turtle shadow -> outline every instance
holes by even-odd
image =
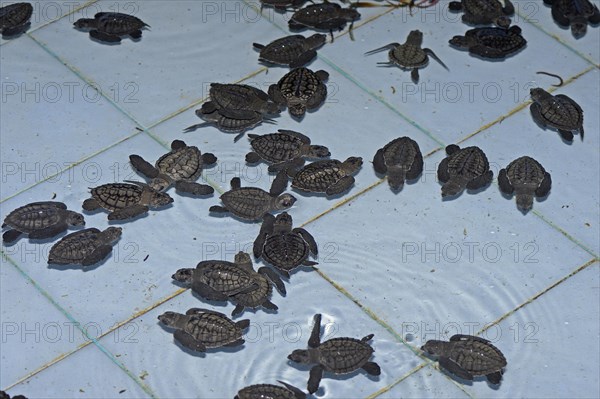
[[[228,217],[233,219],[239,222],[249,225],[254,225],[259,224],[262,222],[262,218],[257,220],[249,220],[241,218],[237,216],[230,212],[213,212],[209,211],[209,215],[210,217],[221,218],[226,218]]]
[[[108,260],[112,258],[112,253],[111,256],[108,256],[104,259],[92,265],[86,266],[79,264],[58,264],[48,263],[48,269],[63,271],[70,270],[79,270],[83,272],[88,272],[92,271],[105,264]]]
[[[333,195],[327,195],[326,193],[316,192],[310,192],[304,191],[294,188],[291,189],[291,191],[300,195],[303,197],[311,198],[312,197],[320,198],[324,198],[328,200],[335,200],[340,199],[347,195],[352,189],[354,187],[350,187],[349,189],[344,191],[344,192]]]
[[[378,382],[380,379],[380,375],[376,376],[368,374],[366,371],[361,368],[346,374],[336,374],[328,371],[324,371],[322,379],[330,379],[338,381],[344,381],[349,380],[359,375],[363,375],[373,382]],[[288,359],[288,365],[300,371],[309,372],[316,364],[305,364],[294,362]],[[319,388],[313,395],[320,396],[325,393],[324,389],[321,385]]]
[[[12,40],[18,38],[26,33],[27,29],[28,31],[31,26],[31,23],[27,23],[27,28],[22,31],[12,35],[2,35],[2,39],[5,40]]]
[[[174,338],[173,339],[175,345],[182,351],[191,356],[200,358],[204,358],[212,353],[221,352],[230,353],[234,353],[238,352],[244,348],[246,344],[242,344],[234,347],[226,347],[226,346],[215,348],[207,348],[206,352],[196,351],[186,347]],[[166,326],[159,322],[156,323],[166,332],[172,335],[176,329]]]
[[[494,63],[501,63],[511,58],[520,53],[526,48],[527,48],[527,44],[515,52],[505,56],[501,58],[492,58],[484,57],[480,55],[469,52],[469,55],[473,58],[479,59],[483,61]],[[453,48],[455,47],[450,46]]]
[[[196,195],[189,193],[182,192],[180,191],[174,190],[177,195],[181,197],[193,199],[206,199],[214,197],[214,192],[210,194],[200,195]]]
[[[488,386],[492,389],[496,391],[500,389],[501,383],[495,384],[491,383],[485,376],[474,376],[472,380],[465,379],[457,376],[453,374],[447,370],[439,366],[439,370],[444,374],[453,380],[461,384],[461,385],[465,385],[470,387],[474,385],[474,383],[478,382],[485,381]]]

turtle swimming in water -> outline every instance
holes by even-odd
[[[326,41],[326,36],[322,34],[315,34],[309,37],[305,37],[301,35],[292,35],[281,38],[274,41],[265,46],[257,43],[253,43],[253,47],[260,50],[259,61],[270,64],[282,65],[286,65],[292,68],[296,68],[301,67],[311,62],[317,55],[316,49],[322,46]]]
[[[499,170],[498,181],[500,190],[505,194],[509,195],[516,194],[517,207],[524,213],[528,212],[533,206],[533,197],[543,197],[547,196],[551,188],[551,176],[537,160],[527,156],[523,156],[511,162],[506,169]]]
[[[457,334],[451,337],[449,342],[437,340],[429,340],[420,349],[430,355],[437,356],[441,367],[460,378],[470,380],[478,376],[485,376],[490,383],[495,384],[499,384],[502,378],[503,369],[507,364],[505,357],[500,350],[493,345],[488,340],[475,336]]]
[[[353,23],[361,17],[360,13],[353,7],[343,8],[338,4],[325,1],[324,3],[313,4],[296,11],[291,17],[288,23],[288,27],[293,31],[307,28],[329,31],[333,43],[333,30],[337,29],[342,30],[348,21],[351,23],[349,30],[351,39],[353,39],[352,34]]]
[[[486,25],[494,23],[501,27],[508,27],[512,21],[506,16],[514,14],[514,6],[510,0],[503,0],[504,7],[499,0],[461,0],[459,1],[451,1],[448,6],[449,10],[456,12],[464,11],[462,18],[462,22],[472,25]]]
[[[336,160],[325,160],[317,161],[305,166],[301,170],[288,169],[287,172],[292,179],[292,187],[303,191],[324,193],[328,196],[340,194],[349,189],[354,184],[355,180],[352,174],[356,173],[362,165],[362,157],[350,157],[343,162]]]
[[[16,209],[11,212],[5,217],[2,228],[10,228],[3,233],[3,245],[14,243],[23,234],[28,234],[29,239],[46,239],[51,238],[67,230],[69,226],[81,226],[85,225],[84,217],[80,214],[76,212],[67,210],[67,206],[62,202],[36,202],[27,204]]]
[[[328,80],[329,74],[323,70],[315,71],[302,67],[294,69],[282,77],[277,84],[273,84],[268,88],[269,95],[275,103],[281,106],[287,106],[290,114],[294,117],[299,119],[303,117],[307,110],[311,110],[319,108],[325,101],[327,94],[327,87],[324,82]]]
[[[0,8],[0,32],[5,40],[25,32],[31,25],[30,19],[33,11],[33,8],[31,4],[26,2],[21,2],[8,5]]]
[[[520,51],[526,46],[527,42],[521,34],[521,28],[515,25],[509,28],[487,27],[476,28],[467,31],[464,36],[455,36],[449,41],[450,45],[454,46],[460,49],[467,49],[470,54],[485,59],[503,59]]]
[[[169,311],[158,316],[159,321],[167,327],[175,328],[174,338],[185,347],[194,351],[203,352],[210,348],[229,347],[234,347],[244,345],[243,331],[249,327],[250,320],[246,319],[234,322],[222,313],[210,310],[198,308],[192,308],[187,311],[185,315]]]
[[[112,251],[114,242],[120,238],[122,233],[122,228],[118,227],[110,227],[103,231],[93,228],[86,229],[69,234],[53,245],[49,252],[48,263],[61,265],[72,264],[79,264],[85,267],[98,263],[105,259]]]
[[[493,173],[489,167],[489,163],[485,154],[481,149],[475,146],[466,147],[462,149],[454,143],[446,147],[447,156],[439,165],[437,173],[439,182],[443,183],[442,190],[442,197],[453,196],[460,194],[466,188],[470,190],[477,190],[490,184],[493,178]]]
[[[405,70],[411,70],[411,77],[415,85],[419,80],[419,74],[418,69],[423,68],[429,64],[429,55],[438,62],[448,71],[447,67],[430,48],[422,49],[423,33],[418,30],[414,30],[409,33],[406,42],[402,44],[396,43],[391,43],[387,45],[365,53],[365,56],[389,49],[388,57],[390,62],[378,63],[379,65],[388,66],[397,66]]]
[[[131,15],[115,12],[102,12],[95,14],[94,19],[89,19],[83,18],[78,20],[74,23],[74,27],[78,29],[91,29],[89,32],[90,37],[99,41],[109,43],[119,43],[122,36],[129,36],[135,40],[139,40],[142,35],[142,29],[150,26],[138,18]]]
[[[381,372],[380,367],[377,363],[369,361],[374,351],[374,350],[367,342],[373,338],[373,334],[368,335],[360,339],[349,338],[345,337],[341,338],[334,338],[321,343],[320,336],[321,314],[314,315],[314,323],[312,332],[308,342],[308,350],[294,350],[288,357],[288,359],[301,364],[311,364],[318,363],[310,370],[310,377],[307,386],[308,392],[312,394],[318,390],[320,382],[325,371],[337,374],[348,374],[360,369],[365,370],[369,375],[378,376]]]
[[[530,111],[535,122],[545,129],[548,126],[557,129],[560,135],[565,141],[570,142],[573,140],[573,131],[578,131],[582,140],[584,135],[583,118],[583,111],[579,105],[568,96],[561,94],[553,96],[542,88],[534,88],[529,91],[533,102],[530,107]]]
[[[403,188],[405,180],[413,180],[419,177],[423,170],[423,157],[417,142],[407,137],[401,137],[393,140],[377,151],[373,160],[374,169],[379,174],[387,174],[390,188],[395,191],[399,191]]]
[[[570,26],[572,34],[577,40],[586,34],[588,24],[596,25],[600,23],[600,11],[597,6],[588,0],[544,0],[545,4],[551,5],[551,10],[552,16],[556,23],[564,27]]]
[[[299,389],[282,381],[277,381],[285,387],[269,384],[258,384],[246,387],[240,390],[237,394],[234,399],[306,399],[306,394]]]
[[[215,163],[217,159],[213,154],[209,153],[202,154],[197,146],[187,146],[182,140],[174,140],[171,145],[171,151],[159,158],[154,167],[138,155],[130,155],[130,162],[134,169],[152,180],[149,184],[152,188],[158,191],[164,191],[174,184],[177,191],[188,193],[194,195],[208,195],[214,193],[212,186],[195,183],[200,176],[204,165],[211,165]]]

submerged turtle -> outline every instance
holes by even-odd
[[[342,30],[348,21],[351,23],[349,30],[352,36],[353,22],[361,17],[360,13],[351,6],[347,8],[342,8],[339,4],[326,2],[317,4],[313,4],[299,10],[294,13],[289,20],[288,25],[291,30],[299,30],[309,28],[320,30],[329,31],[333,43],[333,30]]]
[[[133,39],[138,40],[142,37],[142,29],[150,26],[138,18],[131,15],[115,12],[101,12],[96,14],[93,19],[88,19],[84,18],[77,20],[74,24],[75,28],[80,29],[91,29],[88,34],[93,38],[103,42],[112,43],[116,43],[120,42],[122,36],[129,36]]]
[[[195,195],[207,195],[211,194],[215,191],[211,186],[197,183],[196,180],[201,176],[203,165],[210,165],[215,163],[217,159],[213,154],[209,153],[201,154],[200,150],[195,146],[187,146],[182,140],[174,140],[171,145],[172,151],[164,155],[157,160],[155,166],[153,166],[138,155],[130,155],[129,159],[134,169],[152,180],[149,184],[152,188],[158,191],[164,191],[172,185],[175,185],[175,190]]]
[[[322,46],[326,41],[326,36],[322,34],[315,34],[307,38],[301,35],[292,35],[281,38],[274,41],[265,46],[257,43],[253,43],[253,47],[260,50],[259,61],[272,64],[283,65],[287,65],[291,68],[301,67],[311,62],[317,55],[316,49]]]
[[[12,211],[5,217],[2,228],[11,228],[3,233],[3,244],[9,244],[14,242],[23,234],[28,234],[29,239],[44,239],[51,238],[67,230],[69,226],[81,226],[85,225],[84,217],[80,214],[76,212],[67,210],[67,206],[63,203],[59,202],[35,202],[20,207]]]
[[[407,137],[401,137],[393,140],[377,151],[373,160],[374,169],[379,174],[388,174],[388,183],[391,189],[395,191],[399,191],[403,188],[405,180],[413,180],[419,177],[423,170],[423,157],[417,142]]]
[[[289,194],[281,194],[285,191],[287,184],[287,178],[284,172],[280,172],[273,182],[269,193],[257,187],[241,187],[241,181],[239,177],[236,177],[231,180],[231,190],[223,194],[220,198],[224,206],[212,206],[209,210],[210,212],[223,213],[231,212],[234,215],[242,219],[256,221],[261,219],[267,213],[273,211],[281,211],[289,208],[295,203],[296,198]]]
[[[295,8],[301,7],[307,0],[260,0],[261,6],[261,11],[264,6],[272,7],[276,10],[280,12],[286,12],[290,7]]]
[[[551,176],[537,160],[527,156],[523,156],[511,162],[506,169],[499,170],[498,181],[500,190],[504,193],[510,195],[514,192],[516,196],[517,207],[526,214],[533,206],[533,197],[543,197],[547,196],[551,188]]]
[[[210,310],[198,308],[192,308],[187,311],[185,315],[169,311],[158,316],[159,321],[165,325],[176,329],[173,337],[185,347],[194,351],[203,352],[210,348],[227,347],[234,347],[244,345],[243,331],[249,327],[250,320],[246,319],[234,322],[222,313]]]
[[[160,192],[145,184],[133,182],[135,184],[121,183],[111,183],[102,185],[91,189],[92,198],[86,199],[83,204],[83,209],[87,211],[93,211],[100,208],[110,211],[108,216],[108,220],[120,220],[129,219],[148,212],[150,207],[161,207],[169,204],[173,202],[173,198],[166,193]]]
[[[499,384],[502,378],[503,369],[507,364],[505,357],[500,350],[493,345],[488,340],[475,336],[457,334],[450,338],[450,342],[435,340],[429,340],[420,349],[430,355],[439,356],[439,365],[446,370],[462,379],[471,380],[477,376],[485,376],[490,383],[495,384]]]
[[[306,136],[298,132],[280,129],[277,133],[267,134],[262,136],[251,134],[248,135],[251,140],[251,145],[254,151],[247,154],[245,158],[247,163],[257,163],[262,159],[273,164],[269,166],[269,172],[276,172],[284,169],[288,167],[301,167],[304,163],[303,157],[312,158],[325,158],[330,156],[329,148],[318,145],[311,145],[311,140]]]
[[[600,23],[600,11],[597,6],[588,0],[544,0],[544,3],[552,6],[551,11],[554,21],[564,27],[570,26],[573,36],[577,39],[585,35],[588,23],[595,25]]]
[[[438,62],[447,70],[447,66],[439,59],[431,49],[428,48],[422,49],[423,33],[418,30],[414,30],[409,33],[406,42],[402,44],[396,43],[391,43],[387,45],[365,53],[365,56],[389,49],[388,57],[390,62],[382,63],[378,63],[379,65],[390,66],[397,66],[405,70],[411,70],[411,77],[414,83],[418,83],[419,79],[418,69],[423,68],[429,64],[429,55]]]
[[[105,230],[101,231],[96,228],[90,228],[69,234],[53,245],[49,252],[48,263],[61,265],[72,264],[79,264],[83,266],[88,266],[93,265],[105,259],[112,251],[113,243],[121,237],[122,232],[122,228],[118,227],[110,227]]]
[[[272,84],[269,88],[269,95],[275,102],[281,106],[287,106],[291,115],[297,118],[302,118],[307,110],[311,110],[319,108],[325,100],[327,95],[327,87],[323,82],[327,80],[330,75],[325,71],[321,70],[314,72],[309,69],[303,67],[294,69],[282,77],[277,84]]]
[[[493,173],[489,168],[489,163],[487,157],[481,149],[475,146],[468,147],[461,149],[458,145],[453,144],[446,147],[447,156],[439,165],[437,173],[439,182],[443,183],[442,190],[442,197],[459,195],[466,188],[470,190],[476,190],[484,187],[490,184],[493,178]]]
[[[255,258],[261,258],[270,264],[287,277],[292,270],[302,265],[307,266],[313,266],[318,263],[306,260],[310,254],[315,256],[318,255],[318,247],[312,235],[302,228],[292,228],[293,225],[292,218],[286,211],[275,217],[268,213],[264,217],[260,232],[254,243],[253,249]]]
[[[237,305],[232,313],[233,317],[243,312],[244,308],[256,308],[260,306],[272,310],[278,310],[277,306],[270,301],[272,290],[271,281],[284,296],[286,291],[284,284],[278,275],[267,267],[261,267],[255,272],[249,254],[240,251],[235,257],[235,263],[216,260],[212,260],[200,262],[195,269],[180,269],[171,277],[176,281],[190,285],[193,291],[204,299],[216,301],[223,301],[230,300]]]
[[[312,192],[324,193],[328,196],[339,194],[347,190],[354,184],[355,180],[352,174],[356,173],[362,165],[362,157],[349,157],[343,162],[336,160],[327,160],[317,161],[305,166],[299,170],[288,169],[288,175],[293,178],[292,183],[292,187],[305,191]]]
[[[582,140],[584,135],[583,120],[583,111],[579,105],[568,96],[561,94],[554,96],[541,88],[534,88],[529,91],[533,102],[530,107],[530,111],[535,122],[544,128],[548,126],[557,129],[561,137],[565,140],[569,142],[573,140],[573,131],[578,131]]]
[[[521,28],[515,25],[509,28],[485,27],[468,30],[464,36],[455,36],[449,41],[450,45],[460,48],[468,49],[470,54],[484,58],[495,59],[499,59],[504,58],[517,52],[524,48],[527,42],[521,35]]]
[[[33,11],[32,4],[25,2],[11,4],[0,8],[0,32],[5,39],[25,32],[31,25],[30,19]]]
[[[258,384],[246,387],[240,390],[237,394],[234,399],[306,399],[306,394],[299,389],[282,381],[277,381],[285,387],[269,384]]]
[[[322,343],[320,341],[320,334],[321,314],[314,315],[314,322],[313,329],[308,344],[308,350],[294,350],[288,357],[288,359],[298,363],[307,364],[318,363],[310,370],[310,378],[307,385],[308,391],[311,394],[317,391],[324,371],[331,372],[335,374],[347,374],[359,369],[365,370],[368,374],[376,376],[380,375],[381,371],[378,363],[368,361],[372,355],[374,350],[367,342],[373,338],[373,334],[368,335],[361,339],[347,338],[334,338]]]
[[[504,27],[508,27],[512,21],[506,16],[514,14],[514,7],[510,0],[503,0],[504,7],[499,0],[461,0],[459,1],[450,1],[448,8],[452,11],[458,12],[463,11],[462,22],[472,25],[486,25],[494,23],[499,26]]]

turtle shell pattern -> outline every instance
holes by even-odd
[[[300,138],[292,135],[280,133],[273,133],[260,136],[258,136],[251,141],[251,145],[254,151],[262,158],[270,162],[277,163],[287,161],[301,156],[300,151],[301,146],[305,145]]]
[[[269,211],[272,198],[267,192],[259,188],[253,187],[244,187],[226,192],[220,197],[226,208],[235,215],[242,218],[258,218],[260,217]]]
[[[368,362],[374,351],[372,347],[363,340],[346,337],[344,338],[334,338],[323,343],[318,347],[319,353],[319,363],[323,366],[325,370],[338,374],[344,374],[352,372],[358,369]]]
[[[15,209],[5,218],[4,223],[12,228],[24,233],[29,233],[47,228],[63,222],[65,219],[64,212],[67,208],[65,204],[58,202],[34,202]]]
[[[195,146],[187,146],[176,150],[172,151],[159,158],[155,166],[160,172],[172,178],[174,181],[189,180],[195,181],[202,174],[202,160],[200,150]]]
[[[143,189],[137,185],[122,183],[110,183],[96,187],[91,190],[92,197],[96,199],[102,208],[106,209],[112,212],[121,209],[141,203]]]
[[[220,347],[233,342],[237,341],[242,338],[243,333],[240,327],[236,325],[233,321],[224,316],[212,313],[199,313],[190,317],[185,326],[184,331],[189,334],[208,348],[213,348]]]
[[[250,276],[248,272],[238,265],[234,263],[223,261],[205,261],[199,263],[194,273],[194,278],[209,286],[215,290],[229,296],[255,284],[254,276]]]
[[[339,166],[343,163],[337,160],[324,160],[314,162],[301,169],[295,176],[292,181],[292,187],[294,187],[302,190],[318,192],[325,192],[327,188],[334,184],[339,180],[348,174]]]

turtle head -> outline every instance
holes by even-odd
[[[252,265],[252,261],[249,254],[245,252],[241,251],[235,255],[235,263],[239,265],[253,266]]]
[[[69,211],[67,218],[67,223],[72,226],[81,226],[85,225],[85,223],[84,216],[78,213],[73,211]]]
[[[496,24],[497,25],[502,28],[507,28],[509,27],[511,22],[510,18],[506,17],[507,16],[502,16],[498,18],[497,18],[495,22]]]
[[[311,36],[307,38],[306,37],[306,42],[309,46],[309,47],[314,49],[320,47],[325,44],[327,35],[322,34],[315,34]]]
[[[526,213],[533,208],[533,196],[530,194],[522,193],[524,194],[518,193],[516,195],[516,201],[518,209],[519,209],[524,213]]]
[[[290,231],[293,224],[292,218],[287,212],[283,212],[276,217],[274,224],[274,230],[279,231]]]
[[[158,191],[163,191],[167,189],[171,184],[171,182],[167,177],[163,175],[159,175],[159,176],[155,178],[151,181],[149,185],[155,190]]]
[[[276,205],[276,210],[284,210],[290,208],[296,202],[296,198],[290,194],[284,194],[277,197],[275,207]]]
[[[311,356],[309,351],[307,350],[294,350],[289,356],[288,354],[288,359],[298,363],[304,364],[308,364],[311,363]]]
[[[407,43],[412,45],[419,46],[422,44],[423,40],[423,33],[419,30],[414,30],[409,33],[407,40]]]
[[[182,316],[184,315],[174,312],[168,311],[158,316],[158,320],[163,324],[169,327],[173,327],[178,328],[180,324],[181,326],[182,320]]]
[[[449,44],[456,47],[461,48],[465,48],[469,47],[471,41],[467,38],[468,37],[458,35],[449,40]]]
[[[388,183],[391,189],[395,191],[399,191],[403,188],[405,181],[405,176],[403,168],[396,166],[390,166],[388,169]]]
[[[106,239],[106,242],[113,242],[117,240],[121,237],[122,233],[122,228],[120,227],[113,227],[111,226],[102,232],[103,237]]]
[[[544,89],[540,88],[532,88],[530,91],[530,95],[532,100],[535,101],[540,101],[548,96],[548,94]]]
[[[340,17],[346,19],[346,21],[351,22],[356,20],[360,18],[362,16],[361,15],[358,11],[353,8],[346,8],[348,9],[344,9],[340,10]]]
[[[346,172],[346,173],[351,174],[359,170],[362,165],[363,161],[361,157],[348,157],[343,163],[343,167]]]
[[[289,107],[289,111],[291,115],[297,118],[301,118],[305,115],[306,111],[306,108],[304,104],[298,103],[299,104],[290,105]]]
[[[575,38],[579,38],[585,35],[587,30],[587,20],[582,17],[580,17],[571,21],[571,30],[572,34]]]
[[[90,19],[82,18],[75,21],[74,26],[74,27],[78,29],[93,28],[97,25],[95,19]]]
[[[173,199],[170,195],[166,193],[153,190],[151,197],[150,205],[157,207],[159,207],[167,205],[172,203]]]
[[[262,112],[268,114],[273,115],[280,114],[281,110],[279,106],[279,105],[274,102],[269,101],[266,104],[263,108]]]
[[[446,342],[437,340],[428,340],[421,348],[422,351],[429,355],[438,355],[442,353],[443,353],[445,345],[447,344]]]
[[[177,270],[175,274],[172,275],[172,279],[182,283],[186,283],[188,284],[192,283],[194,271],[196,269],[190,268],[184,268]]]
[[[310,157],[317,158],[325,158],[330,156],[331,154],[328,148],[324,146],[316,145],[312,145],[309,147],[309,151],[307,155]]]

